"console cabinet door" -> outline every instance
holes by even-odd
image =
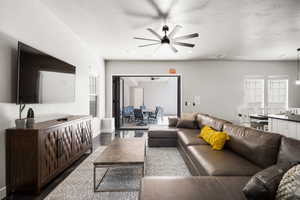
[[[83,133],[81,123],[78,123],[73,125],[73,139],[72,150],[73,155],[76,155],[81,153],[83,149],[83,140],[82,131]]]
[[[57,171],[59,166],[58,159],[58,147],[57,140],[58,142],[59,129],[46,129],[41,132],[41,140],[40,152],[41,150],[40,159],[40,167],[41,179],[41,183],[47,182],[56,172]]]
[[[89,120],[84,120],[86,121],[82,121],[74,126],[73,135],[73,153],[74,155],[82,153],[82,151],[86,150],[91,147],[92,141],[92,136],[91,125],[91,121]]]
[[[59,134],[57,143],[58,147],[58,151],[59,167],[62,167],[67,166],[72,159],[73,157],[72,146],[72,142],[73,130],[72,126],[65,126],[67,127],[63,127],[59,130]]]
[[[89,147],[92,143],[92,133],[91,122],[89,119],[88,121],[84,121],[81,123],[82,129],[82,133],[83,141],[82,146],[83,144],[83,149],[89,148]]]

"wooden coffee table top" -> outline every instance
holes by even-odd
[[[117,138],[108,146],[106,148],[94,161],[94,165],[125,165],[144,164],[145,158],[145,139],[143,138],[135,138],[121,139]]]

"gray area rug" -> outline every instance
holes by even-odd
[[[93,161],[106,147],[100,147],[84,161],[61,183],[44,199],[49,200],[91,200],[95,199],[99,200],[138,200],[138,192],[116,192],[94,193],[93,190]],[[189,171],[177,149],[178,148],[147,148],[146,176],[191,176]],[[141,172],[141,168],[119,168],[110,170],[101,184],[101,188],[126,188],[139,187]],[[104,169],[97,169],[97,177],[99,180],[106,170]]]

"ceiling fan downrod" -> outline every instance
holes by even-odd
[[[169,32],[169,27],[166,25],[164,25],[162,29],[162,30],[165,34],[163,38],[161,39],[161,43],[164,44],[170,44],[170,40],[167,35],[168,30]]]

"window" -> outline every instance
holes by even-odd
[[[244,96],[247,108],[252,109],[258,109],[254,112],[262,111],[264,107],[264,79],[247,78],[244,82],[244,92],[245,96]]]
[[[97,117],[98,114],[97,109],[98,102],[97,85],[97,77],[95,76],[90,76],[89,79],[89,101],[90,111],[90,115],[94,117]]]
[[[279,113],[288,109],[288,77],[284,76],[269,76],[265,78],[263,77],[256,78],[256,77],[252,78],[252,77],[244,79],[244,100],[246,108],[248,113],[252,113],[261,114],[270,113],[274,114]]]
[[[269,112],[273,113],[277,113],[281,111],[286,110],[288,107],[288,79],[269,79],[268,82],[268,106]]]

